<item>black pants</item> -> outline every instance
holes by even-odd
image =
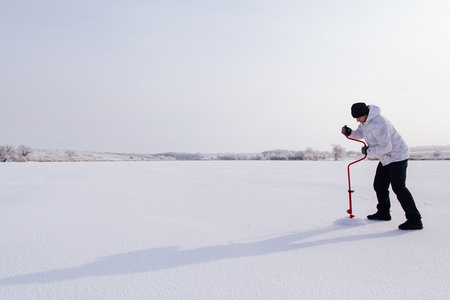
[[[406,175],[408,160],[403,160],[405,161],[396,162],[383,166],[380,161],[377,168],[373,186],[377,196],[378,202],[377,209],[381,212],[389,212],[390,207],[389,186],[391,185],[394,192],[403,209],[408,220],[416,220],[421,219],[421,215],[417,209],[412,195],[406,186]]]

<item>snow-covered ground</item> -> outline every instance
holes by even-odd
[[[5,163],[0,165],[0,299],[450,299],[450,204],[449,197],[450,161],[410,161],[407,183],[423,216],[424,229],[420,231],[400,231],[396,227],[404,221],[404,214],[394,195],[392,201],[392,222],[367,221],[365,215],[375,212],[376,199],[371,185],[377,161],[363,161],[351,167],[355,219],[348,219],[347,162],[281,161],[185,162],[24,163]]]

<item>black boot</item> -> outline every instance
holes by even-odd
[[[399,229],[402,230],[418,230],[423,229],[423,225],[420,219],[416,219],[418,220],[408,220],[404,223],[398,226]]]
[[[389,212],[383,212],[377,211],[376,213],[372,215],[368,215],[367,218],[370,220],[374,220],[389,221],[391,220],[391,216]]]

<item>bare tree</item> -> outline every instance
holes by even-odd
[[[33,153],[33,149],[31,147],[24,145],[19,145],[17,148],[17,154],[26,160],[27,160],[27,156]]]
[[[336,144],[332,145],[332,154],[334,158],[335,162],[336,161],[345,157],[346,155],[346,149],[340,146],[341,145],[334,145]]]
[[[319,156],[319,152],[311,147],[307,147],[307,149],[305,151],[305,160],[314,160],[314,161],[318,160]]]
[[[66,151],[66,154],[70,160],[73,160],[73,158],[75,155],[75,151],[71,150],[67,150],[69,151]]]
[[[11,145],[7,145],[5,146],[0,146],[0,161],[4,162],[11,161],[17,161],[17,157],[15,147]]]

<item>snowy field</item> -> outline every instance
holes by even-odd
[[[364,216],[375,212],[376,198],[371,185],[377,162],[363,161],[351,167],[355,219],[348,219],[347,162],[321,161],[293,161],[175,162],[57,163],[4,163],[0,165],[0,299],[285,299],[450,299],[450,202],[449,197],[450,161],[410,161],[407,183],[423,216],[424,229],[420,231],[399,231],[396,226],[404,222],[404,214],[394,195],[392,202],[392,222],[367,221]]]

